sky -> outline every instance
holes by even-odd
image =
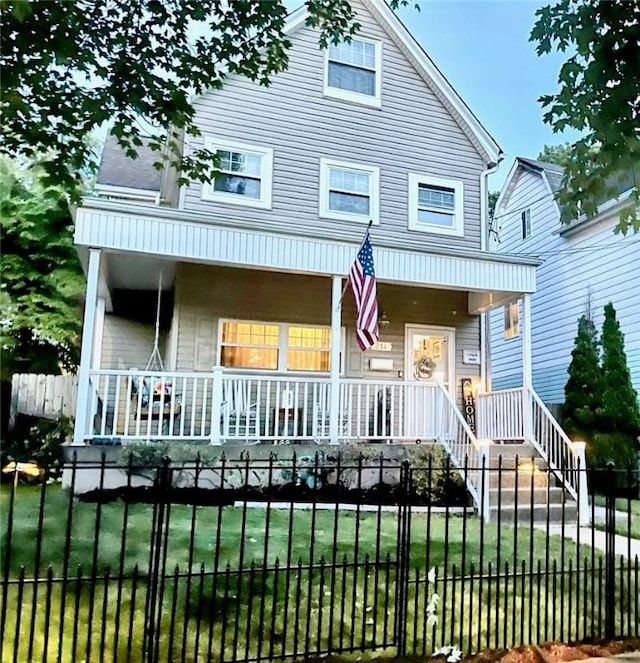
[[[554,134],[551,127],[543,123],[543,110],[538,100],[541,95],[555,93],[558,89],[558,72],[567,55],[559,53],[537,56],[534,42],[529,42],[529,34],[536,20],[535,10],[551,0],[419,0],[420,12],[411,6],[398,9],[398,15],[447,79],[503,150],[504,158],[496,174],[490,177],[490,190],[499,190],[516,156],[535,158],[545,144],[553,145],[574,140],[578,137],[577,133]]]

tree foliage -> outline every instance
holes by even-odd
[[[640,31],[640,3],[634,0],[559,0],[536,11],[537,20],[529,38],[537,43],[537,54],[545,54],[554,49],[572,53],[559,71],[559,90],[556,94],[544,95],[540,100],[545,110],[544,121],[559,133],[569,127],[583,133],[582,137],[572,146],[570,158],[566,164],[563,189],[558,196],[564,223],[578,218],[582,212],[589,218],[595,216],[599,202],[616,196],[619,179],[634,172],[636,185],[632,202],[623,212],[616,230],[625,233],[631,228],[640,230],[638,183],[640,179]]]
[[[543,162],[550,163],[565,167],[570,158],[572,147],[570,143],[567,142],[555,145],[544,145],[537,157],[538,160]]]
[[[70,0],[61,3],[48,0],[2,0],[2,84],[0,98],[3,128],[0,152],[41,160],[48,185],[61,184],[68,190],[79,184],[79,174],[91,156],[83,137],[107,121],[112,123],[112,132],[131,158],[136,156],[143,135],[151,133],[150,148],[158,152],[158,168],[163,150],[168,150],[167,159],[187,178],[210,182],[216,157],[204,148],[190,155],[181,154],[181,134],[198,135],[191,97],[222,86],[228,76],[237,74],[267,86],[273,75],[286,69],[290,44],[284,31],[288,11],[283,0],[223,2],[214,0]],[[308,15],[305,24],[318,29],[321,46],[356,33],[359,28],[352,5],[346,0],[306,0]],[[392,7],[407,4],[408,0],[393,0]]]
[[[596,411],[600,405],[601,394],[602,376],[599,364],[599,354],[597,332],[594,324],[588,316],[582,315],[578,322],[578,329],[571,354],[572,358],[568,369],[569,377],[564,389],[565,397],[563,408],[563,425],[569,434],[575,437],[588,438],[594,427],[596,419]]]
[[[602,354],[602,367],[603,381],[601,403],[597,413],[599,427],[606,431],[627,433],[634,437],[640,434],[640,408],[638,404],[638,395],[633,388],[624,347],[624,337],[617,319],[615,309],[612,303],[608,303],[604,308],[604,319],[601,336]]]
[[[59,188],[43,185],[38,168],[22,169],[5,156],[0,161],[0,206],[2,254],[0,258],[2,281],[0,288],[0,346],[3,355],[2,368],[3,380],[15,372],[59,372],[60,365],[68,369],[75,368],[79,357],[78,344],[81,330],[80,297],[84,290],[84,277],[73,242],[72,227],[67,201]]]

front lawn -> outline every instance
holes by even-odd
[[[246,657],[267,658],[359,649],[363,652],[392,646],[399,628],[405,631],[409,650],[424,656],[442,644],[457,643],[463,651],[556,639],[580,639],[603,627],[603,571],[600,554],[542,531],[483,523],[475,516],[414,513],[410,521],[410,544],[402,554],[409,554],[405,622],[399,627],[395,601],[399,582],[398,519],[396,511],[350,511],[334,506],[328,509],[268,508],[261,506],[170,506],[159,585],[147,582],[154,519],[159,514],[155,505],[114,502],[102,505],[69,499],[69,494],[57,485],[45,488],[42,528],[38,534],[40,487],[19,487],[15,498],[9,565],[11,582],[6,585],[6,625],[1,654],[10,661],[17,645],[17,660],[27,659],[29,642],[33,642],[32,660],[55,659],[59,647],[65,660],[112,660],[114,652],[133,663],[147,660],[142,641],[150,608],[156,615],[160,660],[233,660]],[[9,498],[7,486],[0,488],[1,546],[6,552]],[[440,595],[439,622],[434,628],[425,624],[426,606],[434,590]],[[436,585],[426,582],[430,568],[437,569]]]

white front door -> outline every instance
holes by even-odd
[[[405,332],[405,380],[416,384],[408,386],[405,410],[407,426],[407,434],[421,440],[437,437],[440,433],[445,405],[443,397],[437,385],[440,381],[453,396],[455,387],[455,330],[451,328],[419,325],[407,325]]]

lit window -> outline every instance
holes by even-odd
[[[409,174],[409,229],[419,231],[458,236],[463,236],[463,182],[423,175]]]
[[[519,336],[519,305],[517,301],[514,301],[504,306],[504,338],[507,340]]]
[[[378,195],[379,169],[376,168],[321,159],[320,190],[320,216],[326,218],[361,221],[366,222],[371,221],[378,223]]]
[[[521,213],[522,231],[522,238],[523,240],[527,238],[531,235],[531,216],[530,209],[526,209]]]
[[[219,160],[218,167],[219,175],[209,184],[203,184],[202,193],[202,198],[207,200],[267,208],[271,208],[271,190],[273,151],[268,148],[260,148],[238,144],[225,143],[209,138],[205,140],[206,148],[215,152]]]
[[[331,331],[329,327],[324,327],[241,321],[221,321],[220,360],[221,365],[226,367],[262,370],[314,372],[328,373],[330,369],[331,353]]]
[[[381,47],[380,43],[355,38],[348,42],[342,42],[336,45],[330,45],[326,52],[325,94],[363,103],[374,105],[380,105],[380,82],[381,78],[380,55]]]

